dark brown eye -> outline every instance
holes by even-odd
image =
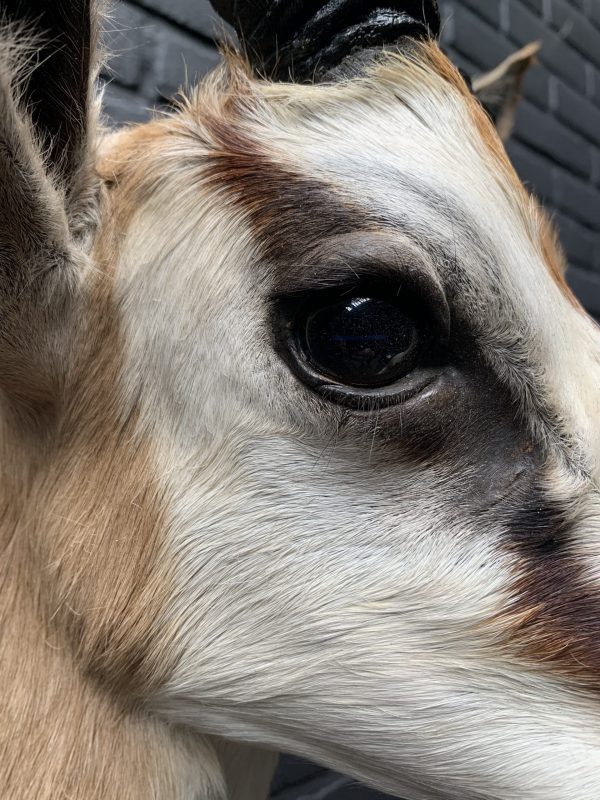
[[[425,289],[409,275],[404,284],[358,278],[356,284],[305,291],[274,297],[273,331],[275,348],[295,376],[316,393],[330,401],[362,412],[401,404],[415,396],[436,379],[447,362],[448,319],[446,314],[437,315],[434,308],[445,307],[443,301],[431,309],[426,284]],[[431,291],[434,300],[438,296]]]
[[[381,298],[359,295],[344,297],[313,310],[301,320],[301,329],[297,331],[304,355],[312,367],[326,378],[347,386],[373,388],[388,386],[406,375],[414,368],[419,348],[419,330],[415,322],[401,305]]]

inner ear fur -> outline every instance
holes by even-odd
[[[536,63],[536,58],[541,46],[540,42],[532,42],[510,56],[491,71],[475,77],[472,83],[474,93],[482,104],[494,122],[502,140],[506,140],[512,131],[521,94],[522,83],[528,69]]]
[[[101,9],[89,0],[0,0],[0,221],[0,392],[11,400],[48,406],[50,394],[60,380],[60,363],[64,354],[75,292],[85,259],[86,235],[93,225],[98,193],[93,168],[96,110],[94,84],[98,59],[97,46]]]

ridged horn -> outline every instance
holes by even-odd
[[[440,16],[437,0],[395,0],[384,2],[373,0],[210,0],[216,11],[234,27],[254,69],[258,74],[276,81],[293,82],[310,82],[331,79],[337,69],[348,57],[370,49],[396,45],[400,46],[411,39],[437,38],[440,30]]]

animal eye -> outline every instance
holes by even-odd
[[[404,285],[360,279],[353,287],[347,285],[274,297],[274,347],[295,376],[311,389],[332,402],[361,411],[401,404],[418,394],[438,377],[447,359],[448,320],[444,314],[438,315],[430,309],[426,291],[418,291],[418,286],[411,287],[408,281]]]
[[[302,352],[312,368],[328,379],[347,386],[372,388],[388,386],[406,375],[414,368],[419,349],[420,333],[415,321],[401,304],[378,297],[360,294],[339,298],[335,301],[313,309],[301,319],[297,334]]]

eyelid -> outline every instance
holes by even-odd
[[[435,322],[443,344],[449,340],[451,319],[450,310],[442,283],[429,256],[422,250],[399,234],[387,231],[358,231],[353,233],[332,237],[310,252],[305,259],[284,270],[284,275],[276,282],[274,299],[288,299],[317,291],[348,286],[348,291],[369,281],[401,287],[411,292],[424,303]]]

